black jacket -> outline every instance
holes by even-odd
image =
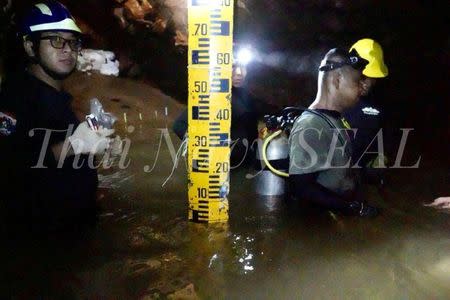
[[[68,156],[60,169],[50,147],[64,141],[68,130],[72,125],[72,133],[80,122],[72,110],[70,105],[72,98],[70,94],[56,90],[47,84],[28,74],[24,73],[11,78],[4,83],[0,95],[0,112],[18,121],[13,129],[0,135],[0,162],[2,166],[0,181],[0,189],[5,197],[1,197],[4,208],[8,215],[15,217],[20,216],[44,219],[53,218],[78,217],[91,210],[95,207],[95,196],[98,183],[96,170],[89,168],[87,156]],[[48,129],[52,130],[46,151],[42,151]],[[78,159],[79,168],[74,168],[73,164]],[[44,167],[35,168],[39,165]]]

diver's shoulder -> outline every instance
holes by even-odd
[[[296,120],[294,124],[294,125],[297,124],[308,125],[306,124],[315,125],[322,124],[326,123],[323,118],[318,115],[315,113],[308,111],[304,111]]]

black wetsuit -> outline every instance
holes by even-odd
[[[231,164],[234,168],[239,165],[245,165],[251,162],[254,157],[254,147],[251,147],[258,136],[258,121],[264,114],[275,109],[262,102],[257,102],[247,91],[246,89],[240,88],[232,88],[232,104],[231,127],[231,139],[236,142],[231,153]],[[183,139],[188,127],[188,113],[185,109],[175,121],[173,125],[173,130],[180,139]]]
[[[339,112],[327,110],[314,110],[303,113],[295,122],[289,139],[290,149],[290,159],[289,178],[291,194],[303,204],[312,204],[322,208],[341,212],[345,214],[356,214],[362,216],[373,216],[377,214],[378,210],[368,205],[361,196],[358,187],[359,176],[355,169],[346,166],[347,162],[351,162],[352,150],[351,135],[345,131],[347,125]],[[341,151],[329,152],[336,133],[338,138],[336,142]]]
[[[55,89],[31,75],[24,73],[13,77],[4,82],[0,95],[0,112],[4,113],[17,121],[15,128],[9,132],[4,131],[0,136],[0,162],[2,166],[0,181],[2,194],[1,201],[4,211],[11,221],[24,222],[31,221],[32,225],[43,223],[59,224],[63,222],[84,219],[92,219],[95,211],[96,192],[98,183],[96,170],[88,166],[88,157],[84,155],[76,156],[67,156],[60,169],[50,147],[65,140],[69,126],[73,126],[72,133],[80,122],[72,110],[70,105],[72,98],[70,94]],[[45,129],[58,130],[59,132],[52,131],[50,137],[46,151],[41,154],[46,133]],[[39,164],[45,168],[33,168]],[[75,162],[79,168],[73,168]]]
[[[385,181],[384,174],[386,170],[385,168],[376,168],[373,166],[378,164],[378,144],[377,135],[383,127],[383,112],[370,97],[361,99],[356,106],[344,113],[345,118],[349,121],[351,127],[357,129],[357,132],[352,142],[353,148],[353,161],[358,162],[358,165],[362,167],[361,172],[361,179],[366,183],[379,185],[383,185]],[[382,132],[383,140],[389,139],[389,132],[385,130]],[[389,143],[385,143],[383,149],[384,147],[385,154],[389,152]],[[386,159],[383,163],[387,163]]]
[[[352,128],[358,129],[356,134],[352,143],[353,149],[353,155],[352,159],[356,161],[360,160],[359,166],[364,166],[378,155],[371,153],[364,154],[364,152],[376,152],[377,143],[370,144],[382,126],[382,114],[378,106],[366,99],[362,99],[352,108],[344,112],[343,114],[348,121]]]

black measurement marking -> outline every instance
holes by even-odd
[[[192,0],[192,6],[208,6],[210,1],[211,0]]]
[[[208,5],[208,2],[210,1],[206,0],[192,0],[192,6],[204,6]]]
[[[212,19],[220,19],[221,17],[221,10],[219,9],[211,9],[210,12],[211,12],[210,17]]]
[[[195,50],[193,51],[192,52],[192,62],[193,64],[204,65],[209,64],[210,57],[209,54],[209,50]]]
[[[209,120],[209,106],[193,106],[192,109],[192,119],[195,120]]]
[[[211,133],[209,134],[210,140],[210,147],[228,147],[229,145],[229,134],[227,133]]]
[[[229,79],[212,79],[211,86],[211,93],[226,93],[230,91]]]
[[[199,95],[200,100],[199,101],[200,104],[208,104],[209,106],[210,100],[210,96],[208,95]]]
[[[192,164],[192,172],[199,173],[208,173],[209,161],[204,159],[193,159]]]
[[[210,39],[208,38],[199,38],[199,45],[198,43],[199,48],[205,48],[209,49],[210,45]]]

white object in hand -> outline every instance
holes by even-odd
[[[114,133],[114,129],[105,129],[101,127],[95,131],[91,130],[86,120],[77,127],[73,134],[69,137],[69,141],[71,145],[73,150],[76,155],[81,154],[102,154],[108,149],[111,138],[108,137]]]

